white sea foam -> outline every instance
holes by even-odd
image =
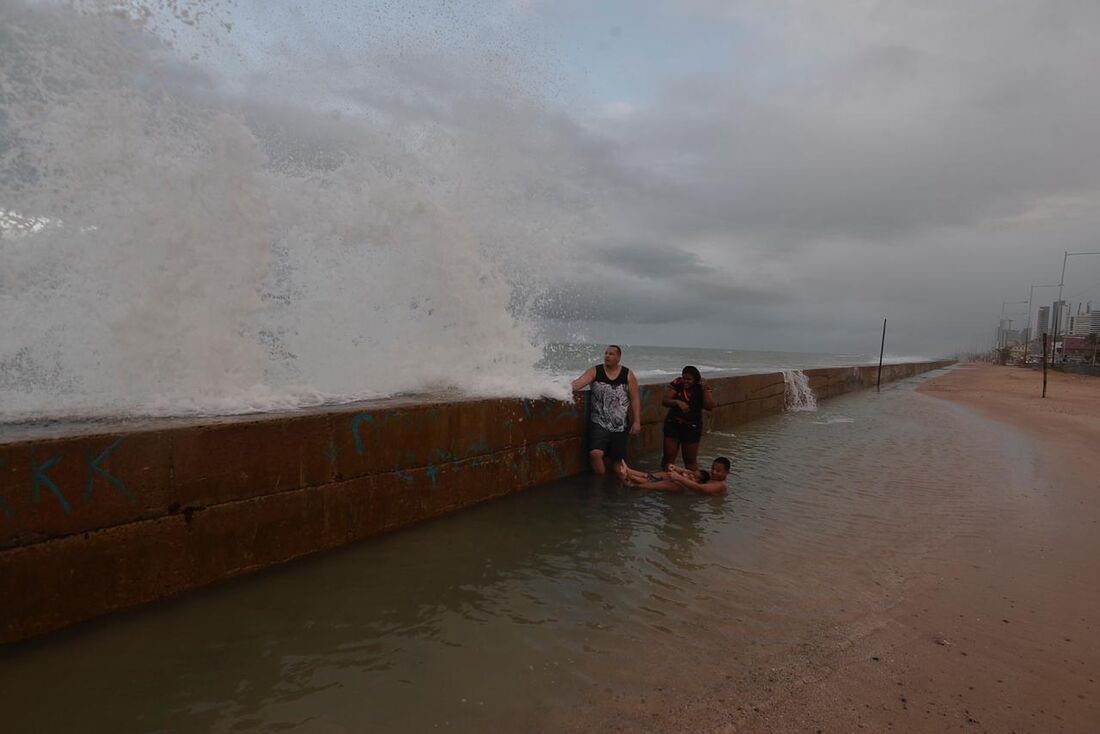
[[[644,369],[635,369],[635,375],[640,379],[671,376],[679,377],[682,373],[682,369],[670,369],[656,368]],[[722,367],[707,365],[696,365],[701,373],[714,374],[726,374],[740,371],[744,368],[734,367]]]
[[[826,416],[822,420],[814,421],[814,424],[821,425],[848,424],[854,422],[853,418],[841,416]]]
[[[44,4],[8,2],[0,6],[0,85],[4,115],[0,120],[0,207],[4,210],[0,254],[0,416],[7,420],[70,414],[234,413],[417,391],[457,390],[465,394],[568,396],[567,384],[534,369],[542,354],[541,337],[525,309],[538,292],[544,242],[561,240],[574,226],[577,194],[541,185],[537,198],[524,193],[531,159],[570,163],[538,152],[552,119],[504,84],[459,73],[446,57],[425,62],[428,74],[407,67],[412,50],[391,63],[379,56],[288,65],[247,76],[247,84],[210,76],[217,63],[191,63],[213,42],[218,58],[233,56],[231,34],[211,22],[195,41],[194,22],[176,24],[191,39],[175,48],[137,12],[120,18],[113,3],[82,3],[82,11]],[[417,83],[436,83],[451,96],[434,96],[439,109],[410,111],[405,101]]]
[[[639,378],[670,376],[678,376],[682,373],[678,370],[658,369],[645,369],[635,370],[635,375]]]

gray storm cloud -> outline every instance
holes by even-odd
[[[931,354],[984,346],[1003,299],[1026,297],[1027,284],[1055,279],[1062,250],[1086,249],[1100,225],[1100,124],[1100,47],[1092,41],[1100,23],[1100,4],[1027,0],[989,5],[957,2],[685,3],[677,11],[733,24],[728,65],[702,73],[654,78],[655,97],[646,105],[618,105],[603,118],[530,98],[523,91],[531,80],[502,70],[465,47],[426,53],[416,44],[351,57],[332,50],[294,58],[289,76],[331,69],[325,92],[383,119],[449,131],[447,147],[428,151],[433,158],[462,155],[477,196],[458,190],[452,199],[478,223],[500,221],[500,211],[524,212],[501,226],[478,224],[484,241],[525,243],[500,263],[530,297],[516,301],[563,334],[585,333],[602,340],[637,332],[648,342],[702,344],[719,337],[748,348],[842,350],[877,348],[877,329],[885,315],[901,350]],[[249,87],[256,120],[279,120],[309,149],[284,151],[289,159],[320,166],[330,151],[337,161],[346,120],[325,125],[305,111],[300,122],[282,104],[282,87],[265,89]],[[524,54],[522,37],[505,49],[513,57]]]
[[[883,316],[891,316],[900,350],[935,352],[984,347],[1003,298],[1027,297],[1027,284],[1056,278],[1062,252],[1089,244],[1100,218],[1100,147],[1095,140],[1100,111],[1100,47],[1093,40],[1100,23],[1100,5],[1090,2],[951,3],[874,3],[696,5],[697,12],[723,13],[742,22],[753,42],[735,51],[729,71],[664,80],[655,103],[594,123],[589,132],[610,145],[612,164],[593,188],[599,225],[589,238],[593,255],[561,292],[577,291],[576,284],[596,280],[600,294],[574,300],[571,316],[603,324],[670,324],[646,332],[653,337],[700,343],[674,322],[682,318],[703,331],[723,330],[733,342],[766,348],[869,348]],[[722,290],[723,281],[739,292],[735,298]]]

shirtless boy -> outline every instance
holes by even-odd
[[[623,461],[616,466],[616,472],[629,486],[659,491],[670,491],[674,492],[683,491],[683,487],[671,480],[672,474],[678,474],[702,484],[710,481],[710,473],[704,470],[690,470],[670,464],[666,471],[650,472],[645,472],[631,468]]]
[[[709,481],[700,482],[676,472],[671,474],[670,480],[682,488],[692,491],[707,494],[720,494],[727,490],[726,480],[731,466],[729,459],[721,456],[715,459],[711,465]]]

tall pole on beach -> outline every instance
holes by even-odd
[[[1043,342],[1043,359],[1042,372],[1043,378],[1042,393],[1041,397],[1045,399],[1047,383],[1047,338],[1048,334],[1044,331],[1042,336]]]
[[[1056,352],[1056,344],[1060,327],[1061,315],[1063,308],[1062,299],[1066,264],[1069,254],[1066,250],[1064,254],[1062,272],[1059,285],[1059,292],[1054,316],[1053,333],[1051,348],[1051,366],[1053,366]]]
[[[883,323],[882,337],[880,347],[880,356],[877,375],[876,386],[876,392],[880,392],[881,378],[882,366],[883,362],[884,346],[887,319],[885,317]]]

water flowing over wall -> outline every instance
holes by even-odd
[[[808,376],[801,370],[784,370],[782,374],[786,385],[785,400],[786,409],[793,411],[814,411],[817,407],[817,401]]]
[[[393,529],[584,471],[585,396],[577,394],[572,401],[509,399],[410,402],[382,401],[334,409],[210,420],[171,420],[75,430],[61,436],[47,426],[0,438],[0,627],[0,644],[44,633],[106,613],[169,596]],[[721,428],[787,409],[787,383],[781,372],[712,379],[717,406],[708,418],[709,428]],[[875,385],[875,367],[806,369],[807,384],[821,399]],[[633,456],[660,448],[664,384],[642,385],[643,434],[632,441]],[[884,381],[900,379],[949,364],[933,362],[884,366]]]

